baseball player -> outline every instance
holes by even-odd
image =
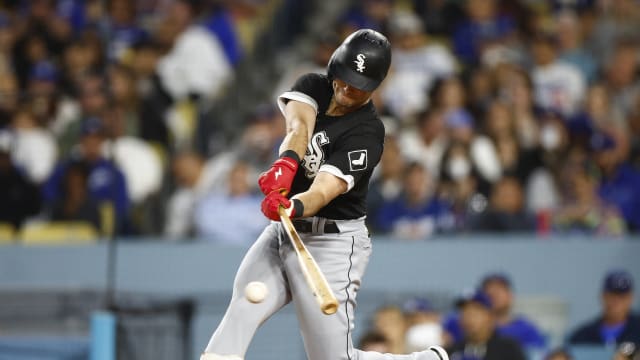
[[[424,351],[406,355],[384,354],[357,350],[353,346],[351,334],[353,327],[357,292],[371,253],[371,242],[365,225],[367,188],[372,172],[383,152],[384,128],[371,101],[372,93],[386,77],[391,60],[390,45],[387,39],[376,31],[365,29],[354,32],[335,50],[328,64],[328,75],[306,74],[299,78],[292,88],[278,97],[278,104],[286,119],[287,133],[280,147],[280,157],[259,179],[260,188],[266,196],[262,203],[262,212],[273,221],[264,231],[246,254],[235,278],[232,298],[223,319],[209,341],[201,360],[242,359],[257,328],[273,314],[292,300],[295,306],[308,359],[317,360],[449,360],[443,348],[433,346]],[[301,237],[326,277],[339,302],[338,311],[331,316],[322,313],[300,270],[296,255],[279,220],[278,208],[281,204],[286,209]],[[268,287],[268,296],[258,304],[251,303],[242,296],[244,287],[251,281],[261,281]]]

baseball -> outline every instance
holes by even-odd
[[[253,303],[258,303],[262,302],[265,298],[267,294],[268,290],[266,286],[263,282],[254,281],[247,284],[245,288],[245,296],[247,300]]]

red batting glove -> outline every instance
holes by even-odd
[[[268,195],[275,191],[285,195],[290,192],[292,183],[298,168],[298,160],[296,160],[297,156],[293,151],[287,151],[277,160],[273,164],[270,169],[260,175],[258,182],[261,191],[266,195]]]
[[[275,221],[280,221],[279,206],[282,205],[287,211],[289,214],[289,207],[293,213],[294,212],[293,205],[291,201],[277,191],[273,191],[266,196],[263,200],[261,204],[261,208],[264,215],[268,218]]]
[[[304,204],[298,199],[289,200],[279,192],[274,191],[266,196],[262,201],[261,208],[264,215],[268,218],[275,221],[280,221],[279,206],[283,206],[288,216],[291,218],[299,217],[303,216],[304,210]]]

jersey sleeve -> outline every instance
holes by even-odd
[[[326,111],[330,100],[332,91],[331,86],[327,77],[320,74],[309,73],[300,77],[289,91],[287,91],[280,95],[277,100],[280,111],[284,114],[285,105],[291,100],[302,102],[313,107],[317,114]]]
[[[364,176],[371,173],[380,160],[383,151],[384,133],[384,128],[380,122],[377,126],[355,127],[337,143],[331,155],[320,168],[319,171],[330,173],[335,176],[342,179],[347,183],[348,187],[346,192],[350,191],[359,180]]]

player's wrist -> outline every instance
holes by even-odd
[[[291,199],[291,205],[289,209],[289,213],[288,215],[292,218],[298,218],[303,216],[304,212],[304,205],[301,200],[297,199]]]
[[[292,150],[286,150],[280,154],[279,158],[282,159],[289,159],[294,161],[296,167],[300,162],[300,158],[296,152]]]

